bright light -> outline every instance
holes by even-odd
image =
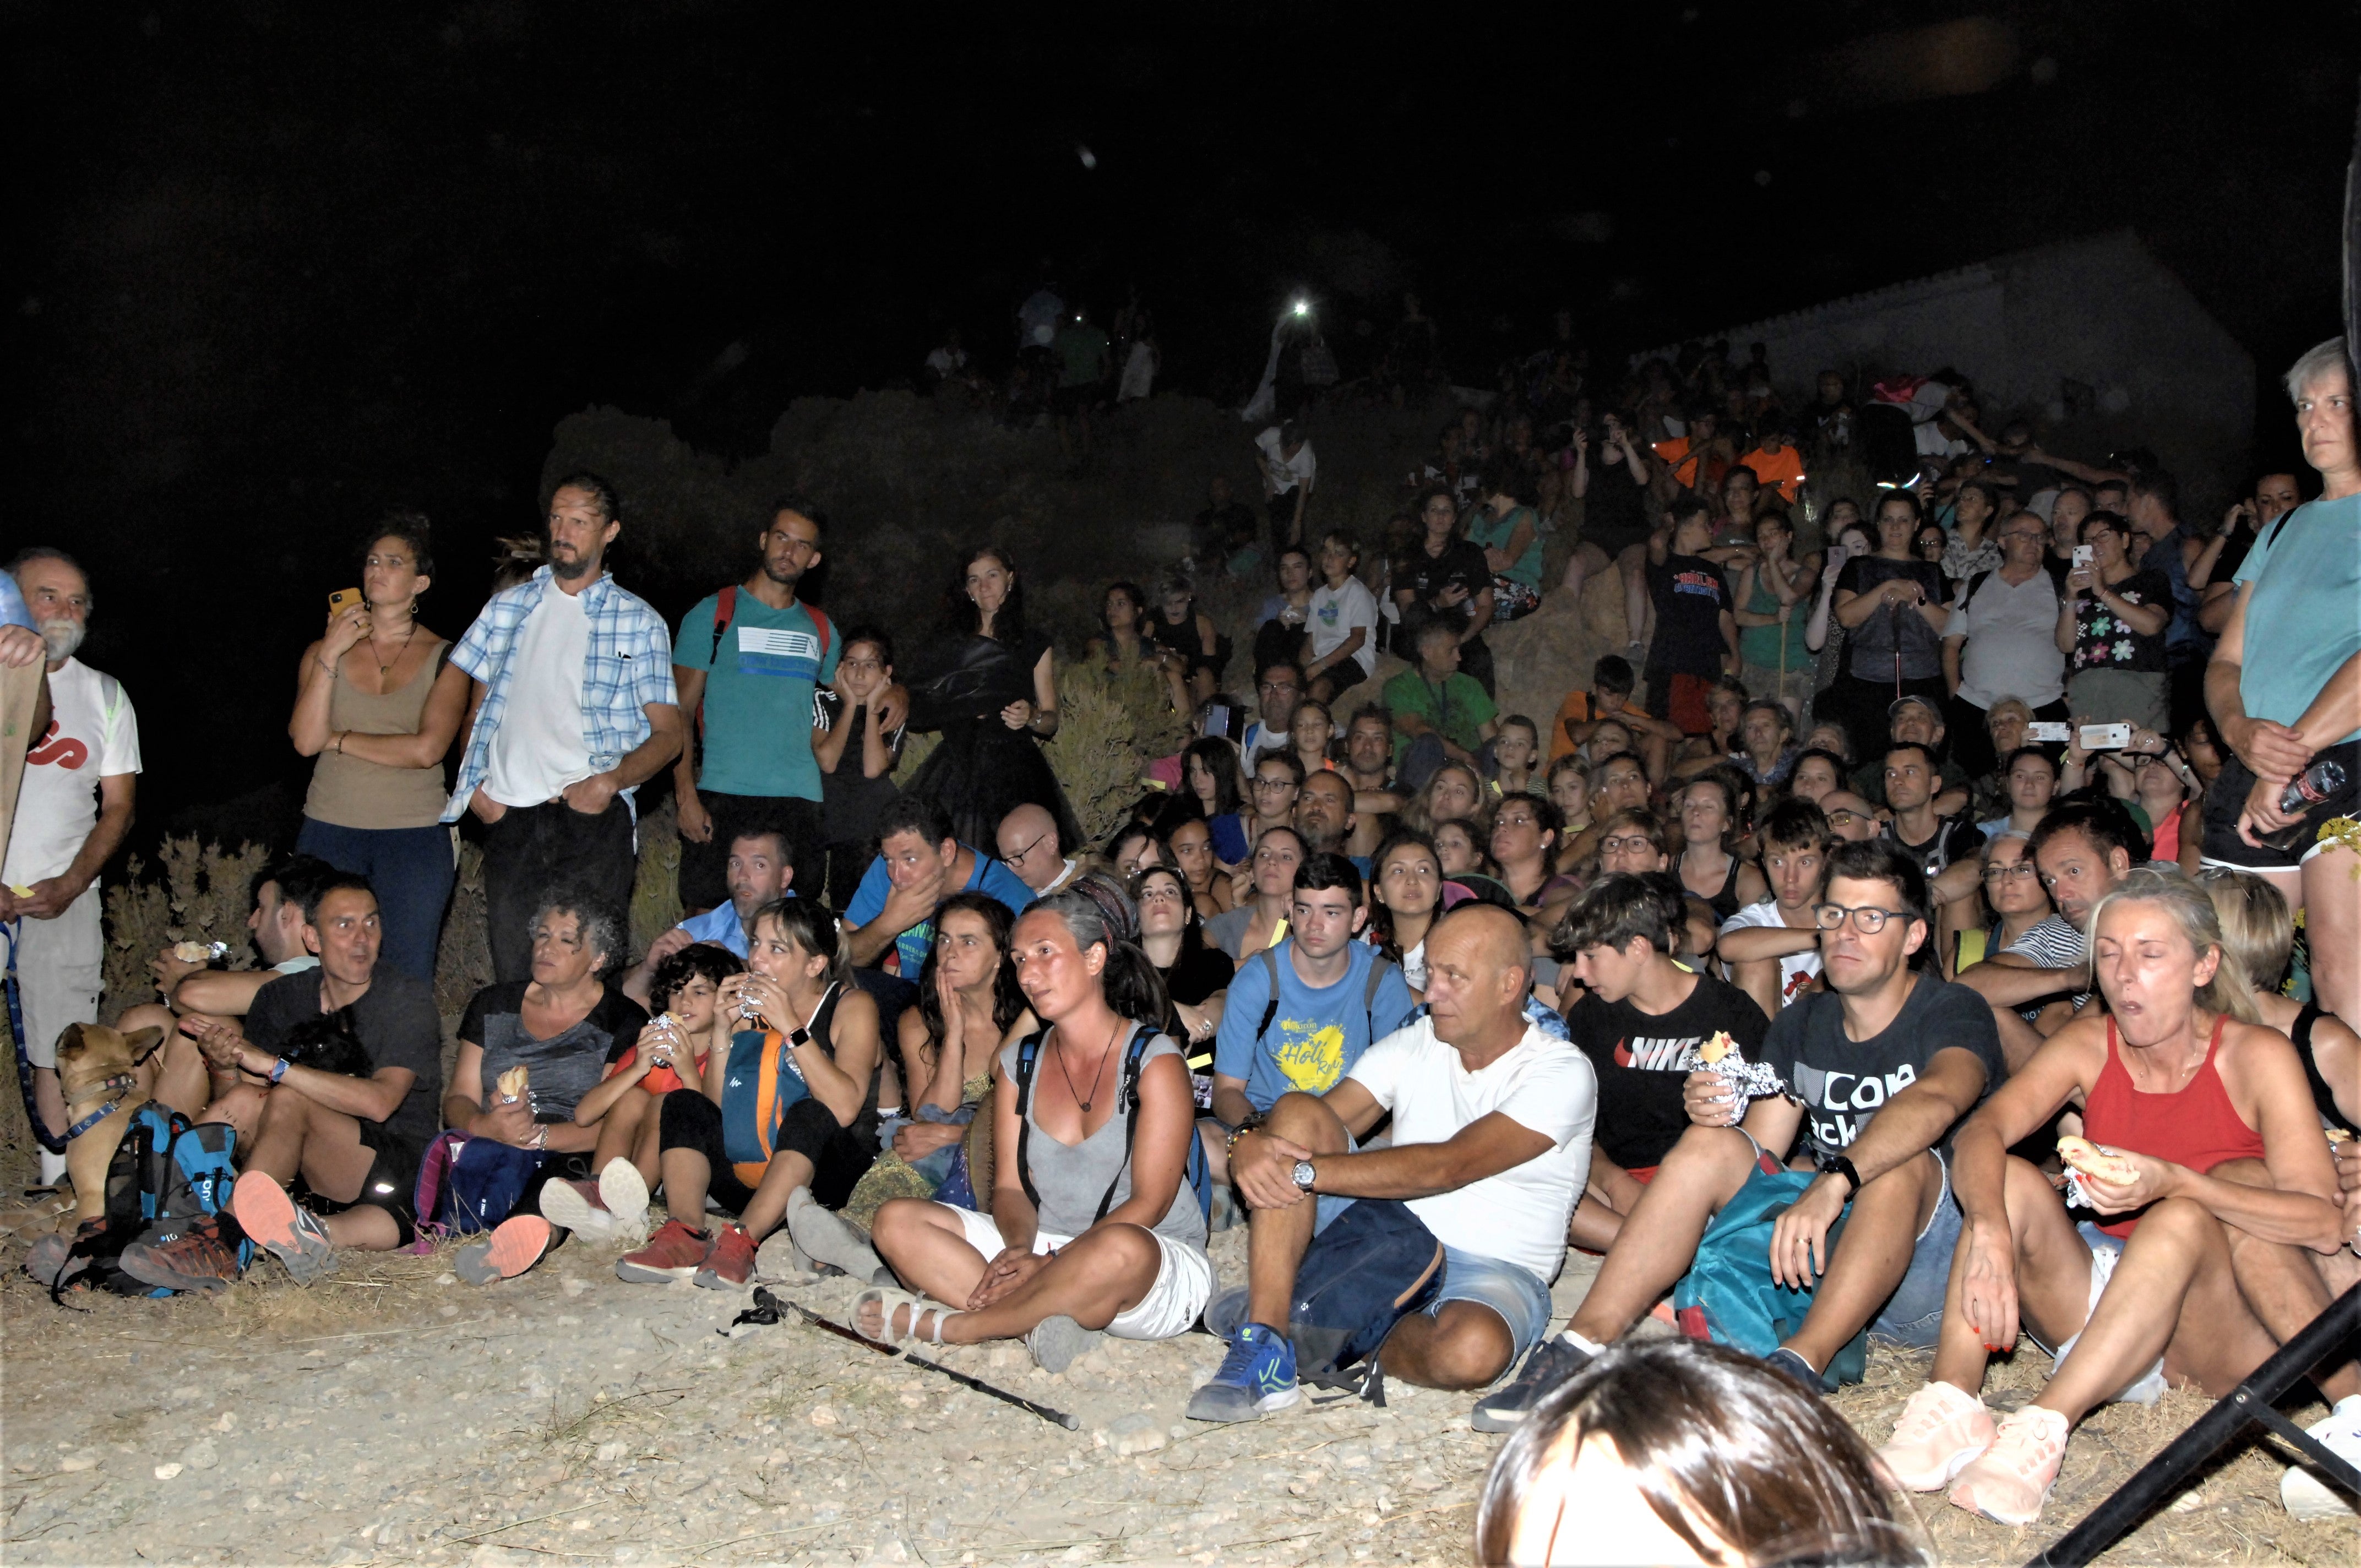
[[[1308,316],[1311,310],[1310,302],[1306,300],[1298,300],[1293,306],[1293,313],[1300,317]]]

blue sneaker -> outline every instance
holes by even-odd
[[[1236,1422],[1258,1419],[1265,1412],[1290,1407],[1301,1399],[1293,1347],[1284,1333],[1259,1323],[1247,1321],[1232,1336],[1228,1352],[1213,1378],[1192,1394],[1185,1412],[1190,1419],[1215,1422]]]

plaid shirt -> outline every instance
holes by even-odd
[[[590,638],[579,693],[584,733],[592,770],[609,771],[653,732],[643,708],[650,704],[677,705],[668,627],[653,609],[604,574],[582,593]],[[528,582],[498,594],[489,601],[450,656],[450,663],[489,688],[476,717],[456,784],[441,820],[457,821],[489,773],[490,746],[513,691],[518,672],[511,657],[523,626],[547,589],[553,569],[544,565]],[[635,792],[628,788],[620,793],[631,803]]]

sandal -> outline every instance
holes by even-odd
[[[939,1346],[945,1343],[941,1337],[943,1323],[955,1313],[942,1303],[937,1302],[919,1293],[884,1286],[869,1286],[853,1298],[850,1315],[854,1332],[858,1334],[862,1307],[873,1301],[880,1305],[882,1335],[873,1343],[889,1343],[899,1350],[915,1339]],[[906,1307],[909,1310],[908,1326],[897,1332],[892,1327],[895,1310]],[[917,1326],[927,1312],[935,1313],[931,1334],[917,1332]]]

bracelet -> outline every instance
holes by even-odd
[[[1227,1135],[1224,1148],[1225,1159],[1234,1156],[1235,1146],[1245,1135],[1260,1128],[1263,1124],[1264,1118],[1258,1113],[1250,1115]]]
[[[345,740],[348,732],[343,731],[337,731],[334,737],[335,746],[337,754],[345,754]]]
[[[545,1149],[549,1134],[548,1124],[537,1124],[535,1132],[527,1147],[538,1151]]]
[[[332,678],[336,674],[335,667],[324,658],[315,658],[315,663],[325,672],[331,674]]]
[[[269,1083],[275,1085],[281,1081],[289,1069],[290,1064],[282,1056],[277,1059],[268,1076]]]

